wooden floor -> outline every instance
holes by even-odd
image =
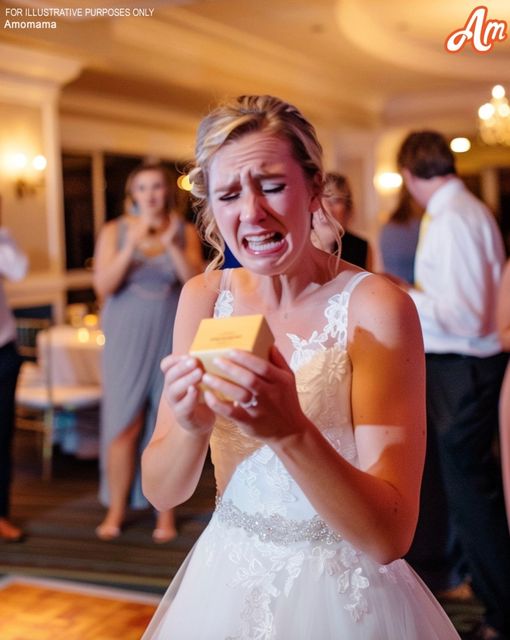
[[[12,578],[4,584],[0,583],[0,639],[5,640],[120,640],[139,640],[154,612],[156,605],[154,598],[150,599],[111,590],[84,588],[79,585],[44,581],[28,581],[22,578]]]

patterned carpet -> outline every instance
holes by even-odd
[[[482,614],[482,607],[476,600],[460,601],[453,600],[449,601],[442,600],[441,603],[457,630],[463,638],[468,636],[473,627],[481,620]]]
[[[38,453],[33,447],[34,434],[18,432],[16,444],[16,465],[12,499],[12,518],[26,533],[25,541],[15,544],[0,544],[0,573],[68,579],[135,589],[158,594],[162,593],[207,523],[214,505],[214,485],[211,465],[206,466],[199,488],[191,500],[178,508],[176,512],[179,537],[168,544],[155,544],[151,537],[154,521],[152,510],[131,512],[121,537],[113,542],[104,542],[97,539],[94,530],[103,517],[104,510],[97,499],[98,472],[96,460],[81,460],[60,454],[55,455],[54,473],[51,481],[43,482],[39,476],[40,467]]]

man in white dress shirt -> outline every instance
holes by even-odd
[[[27,257],[17,246],[14,240],[6,228],[0,226],[0,541],[13,542],[21,540],[22,536],[22,531],[8,520],[9,512],[9,496],[11,480],[11,449],[14,426],[14,401],[16,384],[20,366],[20,358],[17,352],[15,343],[16,331],[14,319],[7,303],[3,285],[3,279],[18,280],[25,276],[28,264]]]
[[[474,591],[485,607],[484,621],[473,633],[472,638],[500,640],[510,638],[510,538],[506,521],[499,462],[494,454],[494,444],[498,431],[498,399],[507,357],[502,351],[497,332],[495,314],[497,292],[505,259],[503,241],[494,217],[485,205],[469,191],[456,175],[455,160],[447,142],[441,134],[433,131],[412,132],[403,142],[397,159],[406,185],[415,199],[426,208],[415,261],[415,287],[408,290],[417,307],[423,332],[427,363],[427,393],[428,437],[437,446],[440,468],[427,470],[442,475],[455,535],[460,542]],[[421,516],[419,527],[424,526],[432,533],[431,523],[424,523]],[[427,500],[426,486],[422,500]]]

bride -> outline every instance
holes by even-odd
[[[407,552],[415,530],[425,446],[424,359],[420,328],[412,300],[384,277],[368,273],[313,246],[310,239],[311,215],[320,207],[323,182],[321,148],[312,125],[292,106],[271,96],[244,96],[213,111],[199,126],[195,167],[190,176],[195,194],[201,201],[201,216],[206,237],[219,252],[211,270],[187,282],[181,295],[174,332],[174,352],[162,361],[165,382],[155,431],[142,459],[144,493],[158,510],[169,509],[189,499],[197,485],[209,445],[217,482],[217,506],[209,524],[168,589],[143,639],[186,640],[340,640],[447,640],[459,637],[440,605],[401,557]],[[204,372],[199,361],[187,353],[201,318],[245,315],[263,313],[276,339],[268,361],[244,351],[232,350],[215,362],[226,377]],[[230,271],[213,270],[220,263],[225,242],[243,267]]]

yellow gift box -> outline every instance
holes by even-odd
[[[221,318],[210,318],[202,319],[190,349],[190,354],[201,361],[205,370],[209,373],[228,378],[226,374],[213,363],[215,359],[222,356],[226,357],[229,349],[241,349],[252,353],[264,359],[268,359],[270,347],[274,342],[274,337],[263,315],[259,314],[236,316]]]

